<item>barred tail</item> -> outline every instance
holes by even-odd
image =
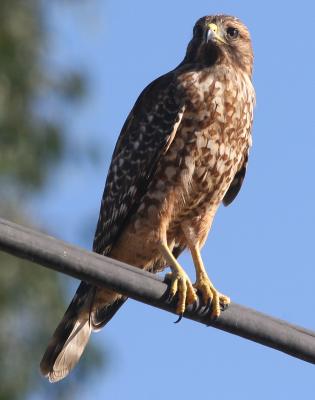
[[[57,327],[51,339],[40,363],[40,369],[42,374],[48,378],[50,382],[56,382],[66,377],[79,360],[86,346],[92,331],[97,330],[105,325],[122,305],[126,299],[112,292],[106,291],[107,296],[107,301],[99,304],[99,300],[105,297],[100,295],[104,291],[82,281],[63,318]]]

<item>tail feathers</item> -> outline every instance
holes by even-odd
[[[112,317],[126,300],[127,298],[120,295],[109,290],[97,288],[85,282],[81,282],[79,287],[63,318],[57,327],[49,343],[46,351],[41,361],[40,366],[41,373],[48,378],[50,382],[56,382],[66,377],[78,362],[86,346],[92,331],[96,331],[103,327]]]
[[[109,303],[103,304],[99,307],[96,307],[91,315],[91,323],[93,331],[97,331],[104,327],[115,314],[124,303],[127,299],[127,297],[121,296],[116,296],[116,298],[113,302]]]
[[[41,361],[40,366],[41,373],[48,378],[50,382],[56,382],[64,378],[76,364],[80,358],[88,341],[91,333],[90,314],[90,310],[94,295],[95,289],[94,287],[82,281],[63,318],[56,329],[49,343],[46,351]]]
[[[61,349],[59,344],[56,345],[54,338],[52,340],[40,364],[41,373],[48,378],[51,383],[56,382],[66,377],[76,364],[80,358],[91,334],[91,329],[88,321],[76,321],[70,336]],[[49,359],[53,360],[51,363]]]

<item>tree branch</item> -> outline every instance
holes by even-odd
[[[175,313],[175,302],[167,303],[167,285],[154,275],[150,273],[106,257],[76,247],[46,235],[2,219],[0,219],[0,249],[15,256],[29,260],[46,267],[94,284],[112,289],[134,299],[170,312]],[[203,313],[203,307],[198,303],[195,311],[190,305],[184,316],[190,319],[225,331],[273,348],[310,363],[315,363],[315,333],[300,327],[292,325],[284,321],[268,316],[249,308],[233,303],[221,315],[216,321],[211,320],[208,314]]]

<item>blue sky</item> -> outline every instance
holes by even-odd
[[[124,120],[141,90],[153,79],[176,66],[182,59],[195,21],[205,14],[224,13],[238,16],[247,24],[251,32],[255,54],[254,81],[257,95],[253,139],[248,171],[241,193],[230,207],[219,210],[202,255],[210,275],[217,287],[237,302],[300,325],[315,329],[314,268],[314,227],[315,217],[314,158],[315,154],[314,93],[315,36],[314,25],[315,2],[311,1],[213,1],[161,0],[157,2],[109,0],[95,0],[79,4],[60,2],[50,6],[51,56],[57,66],[69,65],[87,71],[90,87],[88,100],[80,105],[76,113],[68,113],[67,120],[71,133],[67,140],[75,146],[87,147],[91,140],[96,141],[102,158],[101,167],[84,163],[81,168],[70,162],[65,163],[54,173],[44,194],[34,200],[30,207],[40,220],[57,236],[87,248],[91,247],[103,187],[112,150]],[[105,329],[91,339],[101,348],[109,349],[111,367],[87,383],[82,398],[133,399],[147,399],[204,397],[225,399],[310,398],[314,391],[314,366],[245,340],[186,320],[174,325],[174,316],[130,300]],[[192,264],[188,255],[184,255],[181,262],[192,273]],[[88,238],[82,234],[88,225],[90,234]]]

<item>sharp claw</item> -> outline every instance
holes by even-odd
[[[175,321],[174,322],[175,324],[180,322],[183,317],[183,313],[182,312],[179,316],[179,318]]]
[[[208,314],[210,309],[211,309],[211,305],[212,301],[209,297],[207,301],[207,302],[202,305],[203,309],[201,313],[202,314]]]
[[[196,312],[198,304],[198,300],[195,300],[192,304],[192,312]]]
[[[170,292],[167,297],[167,302],[171,303],[174,298],[174,294],[173,294]]]
[[[205,310],[207,310],[208,311],[211,307],[212,299],[210,298],[208,298],[205,308]]]

